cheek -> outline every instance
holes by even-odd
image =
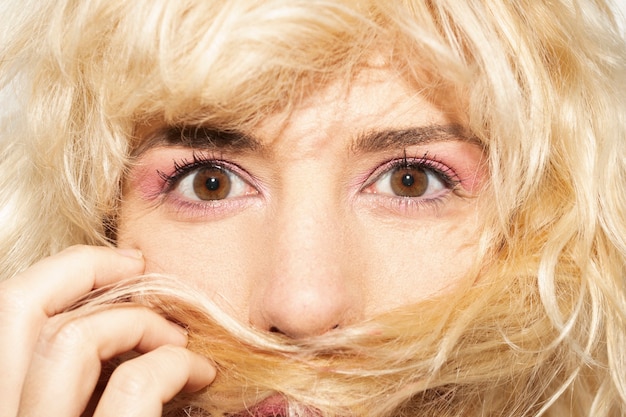
[[[122,205],[118,234],[120,247],[133,247],[142,250],[147,261],[147,272],[163,273],[186,282],[211,299],[234,317],[244,320],[248,317],[252,300],[261,283],[272,284],[285,259],[272,263],[271,248],[281,247],[293,253],[320,257],[319,263],[336,262],[341,274],[337,278],[345,281],[345,286],[358,296],[355,301],[365,318],[404,305],[411,304],[452,290],[461,284],[475,261],[477,253],[476,242],[480,232],[477,200],[456,205],[454,210],[413,219],[400,218],[382,221],[376,213],[350,212],[340,219],[341,230],[329,230],[322,235],[314,234],[308,237],[321,237],[340,254],[312,250],[326,246],[311,244],[311,251],[305,252],[281,245],[280,234],[273,233],[277,221],[271,214],[249,210],[231,218],[213,222],[183,222],[169,219],[155,207],[149,207],[136,198],[128,198],[127,203]],[[293,238],[304,239],[300,233]]]
[[[250,274],[251,265],[256,261],[252,258],[258,252],[247,249],[254,243],[248,238],[251,234],[243,233],[241,229],[247,227],[245,223],[222,222],[213,224],[171,222],[158,215],[157,210],[138,212],[135,208],[124,207],[122,211],[124,215],[119,224],[118,237],[118,246],[141,249],[146,260],[146,273],[157,273],[182,281],[204,294],[234,316],[242,316],[247,306],[248,283],[246,279]]]
[[[369,291],[372,302],[367,315],[381,313],[392,308],[415,303],[453,290],[461,285],[468,284],[466,280],[473,279],[469,274],[475,265],[478,253],[477,240],[480,231],[477,222],[448,220],[427,222],[399,227],[389,227],[369,230],[369,239],[363,240],[363,258],[371,286]]]

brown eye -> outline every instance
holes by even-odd
[[[198,170],[198,171],[193,178],[193,191],[198,198],[202,200],[222,200],[229,196],[231,189],[231,179],[228,173],[218,167],[209,167]]]
[[[405,197],[419,197],[423,195],[428,188],[429,182],[429,176],[423,168],[419,167],[412,167],[400,167],[392,171],[389,179],[391,189],[395,195]]]
[[[449,185],[449,181],[445,175],[434,169],[420,164],[409,165],[403,164],[398,166],[392,167],[387,170],[378,176],[376,180],[364,191],[367,193],[372,193],[394,197],[424,199],[429,200],[435,198],[445,192]]]
[[[180,174],[180,178],[175,180],[172,192],[180,198],[192,202],[210,202],[214,204],[228,200],[259,195],[258,189],[245,180],[247,173],[238,167],[231,168],[224,163],[209,161],[205,163],[195,163],[196,167],[187,168],[185,174]]]

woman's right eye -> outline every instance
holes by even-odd
[[[194,201],[210,201],[221,200],[240,197],[257,194],[257,190],[237,174],[226,167],[216,164],[201,166],[185,174],[177,182],[173,189],[179,194],[188,199]]]

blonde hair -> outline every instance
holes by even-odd
[[[545,416],[626,416],[626,194],[622,189],[626,182],[626,47],[608,5],[601,0],[509,1],[485,0],[362,1],[248,0],[211,1],[41,0],[0,6],[4,24],[0,32],[0,86],[15,94],[14,111],[3,120],[0,156],[0,279],[10,278],[34,262],[72,244],[113,244],[120,185],[136,142],[134,129],[158,117],[170,124],[205,123],[224,129],[252,127],[269,114],[294,107],[318,86],[340,79],[347,83],[377,53],[411,85],[443,106],[461,108],[469,131],[486,146],[493,198],[481,237],[480,277],[474,284],[451,295],[397,310],[333,334],[295,341],[255,331],[224,315],[209,301],[160,277],[148,277],[94,293],[75,305],[72,314],[129,299],[146,304],[190,328],[190,348],[206,354],[219,368],[217,381],[204,392],[174,400],[171,412],[231,414],[277,391],[293,402],[293,416],[310,407],[328,415]]]

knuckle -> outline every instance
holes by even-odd
[[[180,347],[169,345],[163,345],[151,352],[135,359],[122,363],[114,372],[109,381],[108,386],[119,394],[125,397],[135,398],[139,396],[146,397],[157,395],[162,388],[164,376],[176,379],[174,375],[180,373],[181,369],[189,368],[189,351]]]
[[[140,396],[145,396],[158,381],[152,369],[143,362],[130,360],[121,364],[114,372],[109,381],[108,386],[113,389],[118,393],[126,397],[136,398]]]
[[[192,353],[184,347],[172,345],[165,345],[161,346],[156,350],[160,351],[162,358],[163,358],[161,366],[162,368],[181,369],[185,369],[189,368],[191,361],[190,354]]]
[[[187,360],[187,354],[189,351],[185,348],[178,346],[171,345],[163,345],[158,348],[164,355],[171,358],[176,361]]]
[[[77,244],[69,247],[60,252],[64,255],[80,257],[86,257],[93,256],[97,250],[96,247],[91,246],[82,244]]]
[[[21,287],[17,286],[0,285],[0,317],[5,315],[12,320],[18,315],[22,315],[29,310],[27,303],[29,299],[27,290]]]
[[[90,332],[88,327],[83,325],[82,320],[68,320],[57,316],[48,320],[41,330],[36,348],[36,352],[45,357],[54,357],[70,355],[74,355],[78,352],[84,352],[88,349],[90,337]]]

